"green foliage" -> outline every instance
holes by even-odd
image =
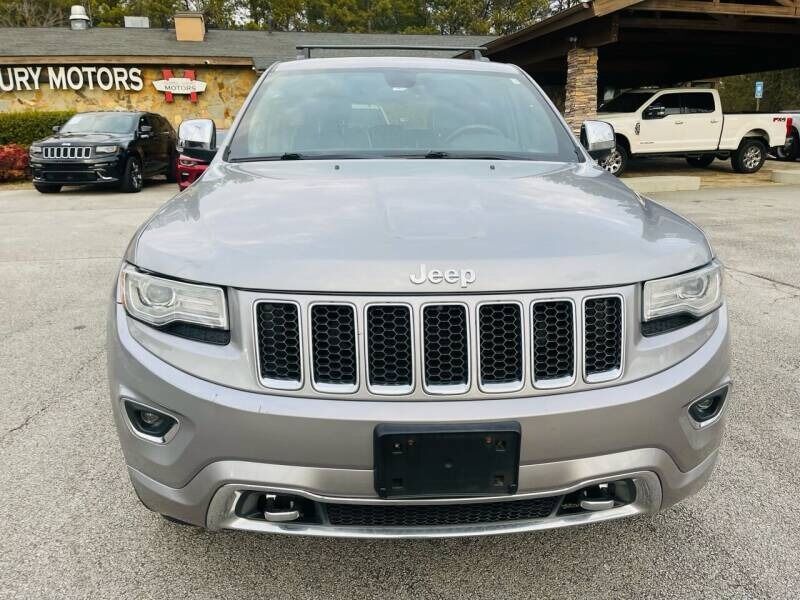
[[[25,111],[23,112],[16,112],[0,113],[0,145],[9,144],[20,144],[26,146],[30,145],[33,141],[52,135],[52,127],[62,125],[73,115],[75,111]]]
[[[171,26],[175,12],[191,10],[205,13],[208,27],[329,32],[362,32],[500,35],[512,32],[549,13],[553,4],[548,0],[82,0],[0,0],[0,26],[51,26],[68,24],[69,6],[77,1],[87,7],[94,25],[100,27],[122,27],[126,16],[147,16],[154,28]],[[567,5],[574,0],[560,0]]]
[[[760,110],[764,112],[776,112],[782,110],[789,110],[800,109],[800,69],[790,69],[788,70],[757,73],[727,77],[720,79],[719,90],[724,110],[730,112],[754,111],[756,107],[754,96],[755,81],[764,81],[764,96],[760,103]]]

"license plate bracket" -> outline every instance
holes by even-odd
[[[442,425],[416,424],[381,424],[376,427],[374,435],[375,489],[380,497],[392,498],[468,497],[513,494],[517,492],[521,433],[519,423],[514,422]]]

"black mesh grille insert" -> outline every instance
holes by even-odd
[[[312,306],[311,313],[312,343],[314,381],[318,383],[352,385],[356,383],[356,355],[354,309],[347,305],[327,305],[317,304]]]
[[[486,304],[479,307],[480,348],[480,362],[481,382],[489,384],[517,382],[522,380],[523,374],[521,308],[518,304]]]
[[[368,372],[370,384],[381,386],[410,386],[412,382],[412,350],[410,310],[407,306],[393,305],[368,306],[367,315]]]
[[[533,342],[533,357],[534,377],[535,381],[543,381],[571,377],[574,373],[574,324],[572,303],[565,301],[548,301],[534,304],[532,316]]]
[[[301,381],[301,372],[300,333],[299,326],[298,307],[290,303],[264,302],[257,305],[256,314],[261,377],[266,379],[292,381]]]
[[[466,384],[468,380],[468,333],[466,308],[461,305],[433,305],[424,307],[423,316],[425,378],[428,385],[453,385]]]
[[[490,523],[509,521],[539,519],[545,518],[552,514],[557,504],[557,498],[550,497],[512,501],[446,505],[363,505],[329,504],[325,506],[331,525],[346,527],[422,527]]]
[[[621,299],[617,297],[589,298],[585,303],[585,342],[585,366],[588,375],[607,372],[621,367],[622,341],[622,318]]]

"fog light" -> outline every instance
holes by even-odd
[[[710,424],[720,414],[727,396],[729,387],[727,385],[697,400],[690,405],[688,411],[690,416],[697,426],[705,426]]]
[[[145,439],[159,443],[166,443],[176,434],[178,422],[174,417],[157,411],[151,408],[126,400],[125,403],[125,409],[132,429],[135,434]]]

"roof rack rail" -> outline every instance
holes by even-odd
[[[489,61],[489,59],[482,54],[487,48],[470,46],[428,46],[406,45],[379,45],[357,44],[303,44],[295,46],[298,52],[297,59],[306,59],[311,58],[311,50],[381,50],[430,51],[453,52],[465,53],[470,52],[472,59],[482,61]]]

